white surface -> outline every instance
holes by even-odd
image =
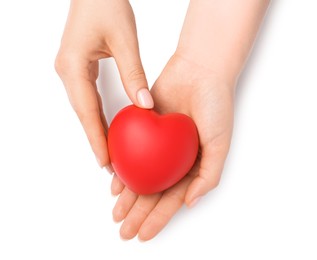
[[[113,223],[111,213],[115,200],[110,194],[109,188],[111,177],[104,171],[99,170],[79,122],[69,104],[62,85],[53,68],[53,63],[68,10],[68,1],[0,1],[0,8],[0,253],[0,259],[61,259],[193,259],[275,259],[317,259],[317,163],[317,101],[317,70],[316,1],[279,0],[272,3],[261,32],[238,86],[235,127],[232,145],[220,186],[206,197],[192,210],[183,209],[155,239],[146,243],[140,243],[137,239],[127,242],[121,240],[118,233],[119,225]],[[133,4],[137,19],[142,56],[149,81],[151,85],[174,50],[188,0],[161,1],[135,0]],[[103,73],[101,82],[109,85],[103,92],[108,93],[107,114],[110,119],[117,110],[128,102],[123,93],[112,61],[107,61],[102,65],[109,70]]]

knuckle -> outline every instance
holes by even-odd
[[[73,69],[75,64],[76,64],[75,59],[73,56],[64,51],[60,51],[57,55],[55,59],[54,67],[58,75],[62,78],[68,75]]]
[[[214,181],[213,186],[213,188],[215,188],[219,186],[220,182],[220,178],[218,178]]]
[[[168,212],[163,210],[163,209],[157,207],[153,209],[153,214],[155,215],[156,219],[164,223],[166,223],[170,220],[171,216]]]
[[[74,110],[77,115],[78,118],[83,125],[86,125],[91,118],[94,113],[94,111],[88,111],[82,108],[77,102],[73,102],[72,105]]]
[[[65,69],[65,58],[64,54],[61,53],[57,54],[57,55],[55,59],[55,65],[54,63],[55,70],[57,73],[57,74],[61,75]]]
[[[138,213],[139,216],[146,217],[148,214],[149,213],[147,208],[145,206],[137,204],[135,204],[135,208]]]
[[[169,191],[165,193],[165,196],[169,198],[172,202],[173,200],[174,205],[178,205],[181,206],[184,202],[184,194],[178,192],[173,190],[172,188],[170,191],[169,189]]]
[[[220,176],[216,176],[210,180],[209,185],[210,190],[214,189],[218,187],[220,183],[220,178],[221,180]]]
[[[130,69],[128,74],[127,76],[127,80],[130,81],[140,81],[145,79],[145,73],[143,67],[140,65],[135,65],[130,67],[132,68]]]
[[[220,174],[214,174],[210,175],[210,173],[208,170],[204,169],[200,169],[200,174],[198,177],[200,180],[203,186],[209,191],[214,189],[219,186],[220,182],[221,176]]]

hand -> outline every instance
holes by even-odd
[[[140,58],[134,15],[128,0],[74,0],[72,1],[59,52],[56,59],[55,67],[64,84],[71,103],[79,118],[83,126],[101,168],[110,164],[107,149],[107,142],[106,138],[107,124],[102,111],[101,99],[97,91],[96,84],[96,80],[98,76],[98,60],[103,58],[114,57],[117,64],[124,87],[129,97],[134,104],[140,107],[149,108],[153,108],[153,101],[148,88],[147,82]]]
[[[147,240],[152,238],[161,230],[184,203],[189,207],[193,206],[199,198],[218,185],[227,154],[229,149],[233,124],[233,107],[234,85],[229,85],[221,78],[213,72],[187,59],[183,55],[176,54],[171,59],[154,85],[151,91],[155,101],[155,109],[162,113],[177,112],[189,115],[196,123],[200,139],[200,151],[196,163],[190,172],[177,184],[164,192],[148,196],[139,196],[131,191],[121,183],[118,177],[114,176],[112,184],[112,194],[120,194],[112,214],[115,221],[124,220],[120,232],[123,239],[130,239],[137,235],[142,240]]]
[[[122,237],[126,239],[133,238],[137,233],[141,240],[147,240],[153,238],[168,222],[185,201],[187,206],[192,207],[200,197],[217,186],[219,182],[221,174],[229,148],[233,125],[233,109],[234,87],[254,41],[258,29],[269,3],[269,0],[254,1],[246,0],[241,1],[223,0],[210,1],[200,0],[190,1],[176,53],[171,59],[151,90],[155,100],[155,108],[162,113],[177,112],[184,113],[192,117],[197,126],[200,139],[200,151],[196,163],[190,172],[177,184],[164,192],[148,196],[138,196],[127,189],[116,176],[112,180],[112,194],[120,194],[113,211],[114,220],[119,221],[124,220],[120,232]]]

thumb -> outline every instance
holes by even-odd
[[[224,165],[228,150],[228,147],[215,148],[210,144],[207,146],[202,148],[202,155],[198,171],[198,175],[192,181],[187,190],[185,198],[185,202],[188,207],[193,207],[200,198],[211,190],[217,187],[220,181],[221,175]]]
[[[132,51],[126,48],[127,52],[120,52],[119,56],[114,56],[118,67],[122,82],[126,92],[133,104],[139,107],[148,109],[153,108],[154,102],[149,90],[147,81],[146,77],[141,61],[138,48],[136,50]]]

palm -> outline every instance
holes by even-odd
[[[138,234],[141,239],[146,240],[151,239],[167,224],[170,219],[184,203],[191,205],[196,198],[202,196],[218,184],[223,165],[229,148],[232,130],[233,108],[233,97],[232,88],[228,87],[209,71],[190,62],[179,56],[173,56],[154,85],[151,91],[155,101],[155,109],[162,113],[177,112],[186,114],[192,117],[196,124],[200,139],[200,151],[195,164],[190,173],[178,183],[164,192],[148,196],[138,196],[124,187],[117,177],[113,179],[112,190],[115,194],[121,193],[113,212],[115,220],[120,221],[124,219],[121,229],[121,234],[123,238],[129,239]]]

